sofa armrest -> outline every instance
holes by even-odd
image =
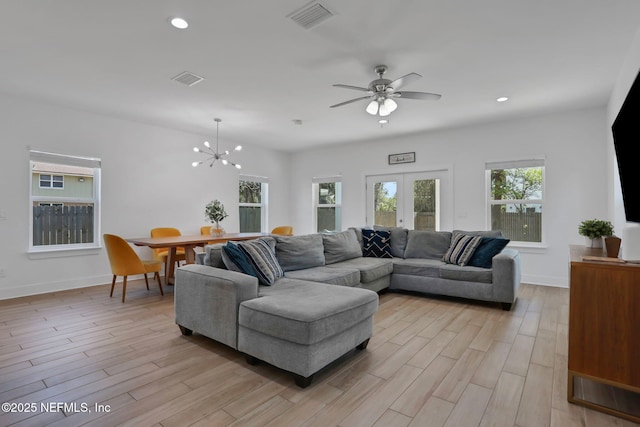
[[[239,305],[244,301],[258,297],[258,281],[256,277],[240,273],[197,264],[190,264],[177,269],[174,290],[174,306],[176,323],[181,327],[201,334],[237,349],[238,314]]]
[[[494,301],[509,303],[515,302],[521,279],[521,264],[520,255],[517,250],[508,247],[503,249],[500,253],[494,256],[492,260]]]

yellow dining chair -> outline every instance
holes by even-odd
[[[293,227],[291,226],[279,226],[272,229],[271,234],[281,235],[286,236],[292,236],[293,234]]]
[[[181,233],[179,229],[170,227],[159,227],[151,229],[150,233],[151,237],[164,237],[181,236]],[[165,278],[168,277],[168,270],[167,261],[169,248],[153,248],[152,251],[154,259],[160,261],[165,264]],[[179,246],[176,250],[176,256],[175,258],[176,266],[180,266],[180,261],[185,261],[186,259],[185,249]]]
[[[113,277],[110,295],[112,298],[117,276],[123,276],[122,302],[124,303],[125,299],[127,280],[128,275],[143,274],[145,279],[147,290],[149,290],[149,286],[147,274],[153,272],[159,286],[161,295],[163,295],[163,291],[159,273],[162,268],[162,263],[157,260],[141,260],[137,254],[127,241],[118,236],[110,234],[104,234],[104,239]]]

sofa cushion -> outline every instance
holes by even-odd
[[[238,322],[241,326],[271,336],[299,344],[308,345],[322,341],[327,338],[335,335],[370,317],[376,312],[378,305],[378,296],[375,292],[358,288],[335,286],[286,278],[281,278],[275,286],[261,288],[260,297],[243,302],[240,306]]]
[[[393,274],[401,274],[417,276],[432,277],[440,277],[440,268],[447,264],[439,259],[422,259],[418,258],[404,259],[399,259],[395,258],[393,265]]]
[[[448,279],[462,281],[486,283],[492,283],[493,276],[492,271],[493,270],[476,267],[466,266],[462,267],[454,264],[444,264],[440,269],[440,277],[444,279]]]
[[[309,234],[311,235],[291,236],[276,236],[276,255],[281,267],[285,272],[320,266],[324,265],[325,260],[324,253],[323,239],[321,235],[317,234]]]
[[[482,240],[469,261],[468,265],[485,268],[492,268],[492,261],[493,257],[502,251],[510,241],[509,239],[493,237],[481,237]]]
[[[286,278],[305,280],[342,286],[356,286],[360,284],[360,271],[354,268],[350,269],[346,268],[330,268],[327,266],[319,266],[301,270],[290,271],[286,273]]]
[[[474,252],[482,240],[482,236],[474,236],[454,233],[451,242],[450,246],[443,258],[443,261],[447,263],[463,266],[467,264],[471,258]]]
[[[390,235],[392,234],[388,231],[382,230],[378,230],[362,229],[363,243],[363,256],[367,257],[386,258],[391,258]]]
[[[404,258],[413,258],[434,259],[441,260],[450,246],[452,233],[444,231],[433,231],[409,230],[408,233],[406,251],[405,249]]]
[[[393,270],[393,263],[392,259],[382,258],[359,257],[326,266],[329,268],[344,269],[355,269],[359,271],[360,279],[360,283],[367,283],[372,282],[383,277],[391,274]]]
[[[204,248],[204,256],[202,259],[202,264],[218,268],[227,269],[222,259],[222,248],[225,244],[219,243],[220,244],[206,245]]]
[[[229,270],[251,275],[252,276],[257,277],[256,272],[246,254],[233,242],[229,241],[222,247],[221,254],[223,262],[227,268]]]
[[[349,229],[342,232],[329,234],[322,234],[324,248],[325,264],[330,264],[362,256],[362,250],[354,230]]]
[[[386,227],[375,225],[373,227],[374,230],[382,230],[389,231],[391,234],[390,238],[391,254],[393,257],[397,257],[401,258],[405,256],[404,255],[407,243],[408,229],[401,227]]]
[[[266,240],[261,238],[252,241],[240,242],[238,245],[250,261],[256,273],[256,276],[261,284],[266,285],[273,285],[277,279],[284,276],[284,272],[280,266],[276,257],[274,247]]]

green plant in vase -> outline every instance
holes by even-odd
[[[587,246],[594,248],[602,248],[602,237],[613,236],[614,227],[610,221],[595,219],[585,220],[580,223],[578,231],[580,235],[584,236],[587,240]]]
[[[220,201],[216,199],[208,203],[205,208],[205,215],[207,220],[215,224],[211,229],[211,235],[217,237],[221,236],[225,234],[225,230],[220,226],[220,222],[225,219],[228,215],[225,210],[223,205]]]

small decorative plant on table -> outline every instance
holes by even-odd
[[[587,244],[586,246],[594,248],[602,248],[602,237],[613,236],[613,226],[610,221],[595,219],[585,220],[580,223],[578,231],[580,235],[584,236],[587,240]]]
[[[205,213],[206,219],[215,224],[210,231],[211,235],[215,237],[220,237],[225,234],[225,230],[221,227],[219,223],[228,216],[224,208],[224,206],[220,201],[216,199],[208,203],[205,208]]]

